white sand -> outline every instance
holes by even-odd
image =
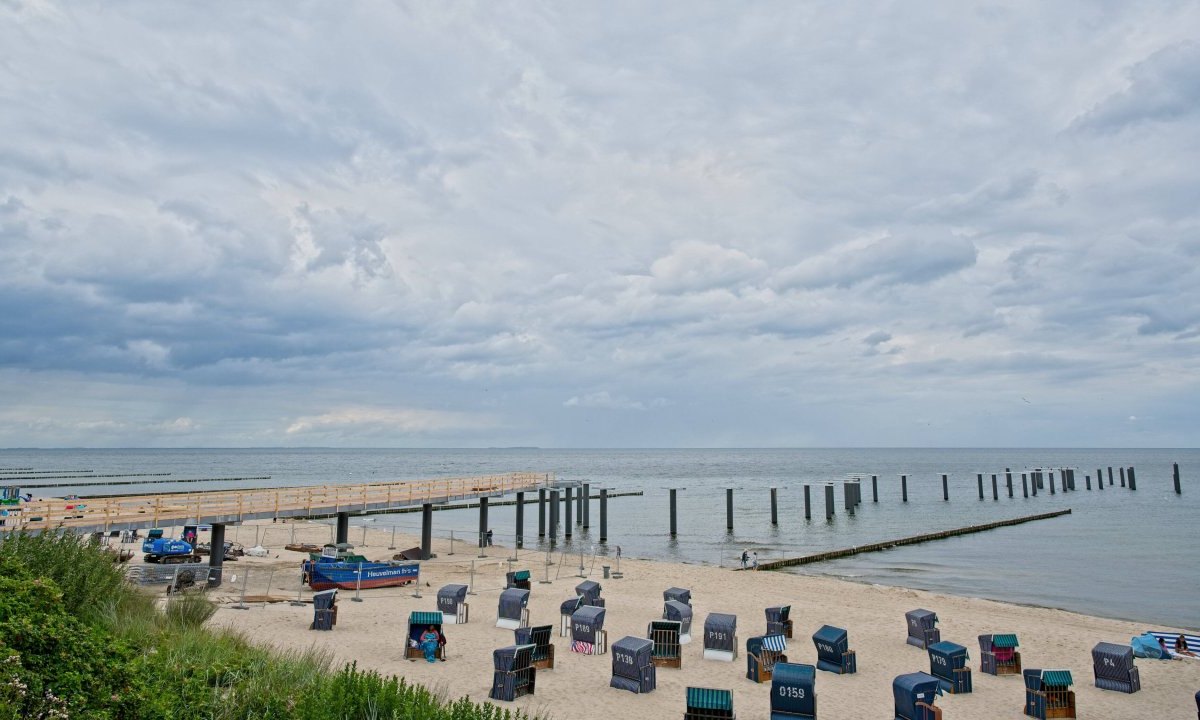
[[[1019,676],[992,676],[979,672],[977,635],[985,633],[1018,633],[1024,668],[1069,669],[1074,676],[1079,718],[1196,718],[1193,695],[1200,686],[1200,661],[1138,660],[1143,691],[1130,695],[1094,688],[1090,649],[1099,641],[1122,643],[1147,629],[1146,625],[990,601],[772,572],[737,572],[714,567],[623,559],[623,579],[602,580],[599,562],[590,578],[601,582],[607,606],[606,628],[610,644],[625,635],[644,636],[648,622],[661,616],[663,590],[674,585],[693,590],[694,642],[684,646],[683,669],[657,668],[657,690],[644,696],[610,688],[611,655],[585,656],[569,652],[569,638],[558,636],[560,602],[574,595],[579,556],[550,568],[551,584],[542,584],[545,553],[524,552],[514,568],[532,570],[534,580],[529,607],[532,625],[553,624],[557,663],[554,670],[538,671],[535,695],[502,704],[560,720],[682,717],[687,685],[731,689],[739,719],[769,718],[769,686],[745,679],[744,639],[765,632],[765,606],[791,604],[796,637],[789,642],[788,657],[793,662],[816,663],[811,634],[824,623],[846,628],[859,662],[857,675],[816,674],[819,718],[892,718],[891,682],[897,674],[930,670],[927,652],[906,644],[905,611],[921,607],[938,613],[942,637],[969,648],[975,692],[937,699],[947,719],[1023,718],[1024,688]],[[248,610],[229,609],[242,583],[217,591],[224,603],[211,623],[235,628],[254,641],[284,650],[327,649],[340,661],[356,660],[361,667],[397,674],[458,697],[486,700],[492,677],[492,649],[513,643],[513,631],[496,628],[497,602],[507,568],[504,548],[489,548],[489,560],[479,560],[469,625],[446,627],[448,663],[403,661],[403,644],[409,612],[436,610],[436,589],[451,582],[467,583],[469,564],[479,551],[459,543],[452,558],[445,542],[437,542],[439,558],[422,564],[422,599],[413,598],[411,587],[362,591],[363,602],[351,602],[352,592],[340,592],[338,625],[332,632],[309,631],[312,605],[256,604]],[[261,592],[266,568],[273,566],[272,595],[296,595],[301,555],[281,550],[286,531],[275,525],[270,559],[245,559],[227,565],[226,573],[252,577],[248,593]],[[702,625],[709,612],[733,613],[738,616],[739,658],[733,664],[702,659]],[[373,532],[363,554],[373,559],[389,558],[388,535]],[[318,543],[328,540],[328,526],[297,525],[296,538]],[[399,548],[415,546],[416,538],[396,538]],[[361,540],[361,530],[354,528],[350,540]]]

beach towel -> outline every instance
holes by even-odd
[[[1181,633],[1160,631],[1147,631],[1144,635],[1150,635],[1158,639],[1162,639],[1165,643],[1172,656],[1188,659],[1195,659],[1200,660],[1200,657],[1187,656],[1175,653],[1175,643]],[[1183,634],[1189,651],[1200,656],[1200,636]]]
[[[587,654],[589,655],[594,654],[595,645],[585,641],[576,640],[571,643],[571,651],[576,653]]]

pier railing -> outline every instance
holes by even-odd
[[[43,531],[65,528],[98,528],[106,530],[131,526],[158,526],[166,522],[233,522],[266,517],[324,516],[340,512],[358,512],[535,490],[553,483],[553,473],[508,473],[486,476],[346,485],[324,485],[252,490],[120,496],[72,500],[48,498],[22,503],[20,515],[3,530],[24,529]]]

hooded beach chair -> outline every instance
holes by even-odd
[[[777,663],[787,662],[785,637],[781,634],[770,634],[762,636],[754,636],[747,639],[746,646],[747,655],[746,660],[747,666],[746,677],[757,683],[763,683],[771,680],[773,670]]]
[[[498,618],[495,626],[514,630],[520,627],[529,627],[527,607],[530,591],[523,589],[512,588],[501,591],[498,607]]]
[[[908,635],[907,643],[925,650],[929,645],[941,641],[940,630],[935,627],[938,621],[936,613],[922,609],[916,609],[906,613],[906,619]]]
[[[736,716],[733,709],[733,700],[731,690],[689,687],[686,690],[686,704],[684,720],[734,720]]]
[[[652,644],[652,661],[655,666],[661,666],[681,668],[681,623],[677,621],[666,620],[650,621],[647,632]]]
[[[943,691],[953,694],[964,694],[971,693],[973,688],[971,670],[968,665],[969,659],[967,648],[961,645],[947,641],[941,641],[930,645],[927,649],[930,660],[931,674],[941,681]]]
[[[1076,718],[1075,693],[1069,689],[1073,682],[1070,670],[1054,670],[1026,669],[1022,672],[1026,688],[1024,714],[1043,720],[1050,718]]]
[[[564,601],[560,605],[560,636],[566,636],[569,632],[571,625],[571,619],[575,612],[581,607],[585,606],[584,599],[581,595]]]
[[[1091,650],[1096,688],[1133,694],[1141,689],[1139,671],[1134,662],[1134,655],[1131,647],[1107,642],[1100,642]]]
[[[533,667],[540,669],[553,669],[555,660],[554,647],[552,643],[552,625],[529,627],[514,629],[515,645],[534,645],[535,649],[533,653],[531,662]]]
[[[848,634],[846,630],[824,624],[812,637],[818,656],[816,667],[821,670],[841,674],[854,674],[857,669],[855,652],[848,649]]]
[[[576,585],[575,589],[576,595],[583,598],[582,605],[586,605],[604,607],[604,600],[600,597],[601,591],[601,585],[594,581],[586,580]]]
[[[497,649],[493,651],[494,672],[492,685],[488,698],[495,700],[512,701],[521,696],[534,694],[536,677],[536,669],[531,665],[534,645],[515,645]]]
[[[981,672],[995,675],[1020,674],[1022,669],[1020,653],[1016,649],[1019,645],[1016,634],[988,634],[978,636],[981,654]]]
[[[935,705],[935,697],[942,694],[940,681],[931,675],[921,672],[898,675],[893,682],[893,688],[895,720],[942,720],[941,708]]]
[[[336,588],[313,593],[314,619],[309,628],[315,630],[332,630],[336,624],[337,614],[336,598],[337,592]]]
[[[687,589],[672,587],[664,591],[663,596],[664,601],[677,601],[690,606],[691,602],[691,591]]]
[[[443,623],[448,624],[466,624],[469,620],[469,605],[466,601],[468,586],[459,584],[449,584],[439,589],[437,593],[437,607],[443,614]]]
[[[690,605],[677,601],[671,600],[664,603],[663,619],[677,621],[680,623],[680,631],[679,640],[680,644],[686,644],[691,642],[691,629],[693,617],[693,611]]]
[[[575,653],[601,655],[607,651],[607,633],[603,628],[606,611],[603,607],[587,606],[582,606],[571,616],[571,651]]]
[[[443,612],[423,612],[415,611],[410,613],[406,638],[404,658],[410,660],[424,659],[424,654],[420,647],[420,636],[431,626],[438,634],[438,647],[436,653],[437,660],[445,661],[445,637],[443,633]]]
[[[770,720],[816,720],[815,668],[811,665],[781,662],[775,666],[771,681],[770,708]]]
[[[506,573],[506,588],[513,588],[527,590],[531,590],[531,575],[529,570],[517,570],[515,571],[510,571]]]
[[[652,659],[653,643],[650,639],[627,636],[612,644],[612,677],[610,681],[610,687],[627,690],[639,694],[653,691],[656,687],[656,671]]]
[[[736,615],[719,613],[711,613],[706,617],[704,627],[703,658],[731,662],[736,660],[737,654]]]
[[[782,634],[790,640],[793,636],[793,624],[790,618],[790,605],[788,606],[782,606],[768,607],[765,611],[767,626],[766,634]]]

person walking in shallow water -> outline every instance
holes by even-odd
[[[741,567],[743,570],[747,569],[747,565],[749,558],[749,553],[745,549],[741,555]]]
[[[754,570],[758,570],[758,561],[757,552],[752,553],[752,565]]]

